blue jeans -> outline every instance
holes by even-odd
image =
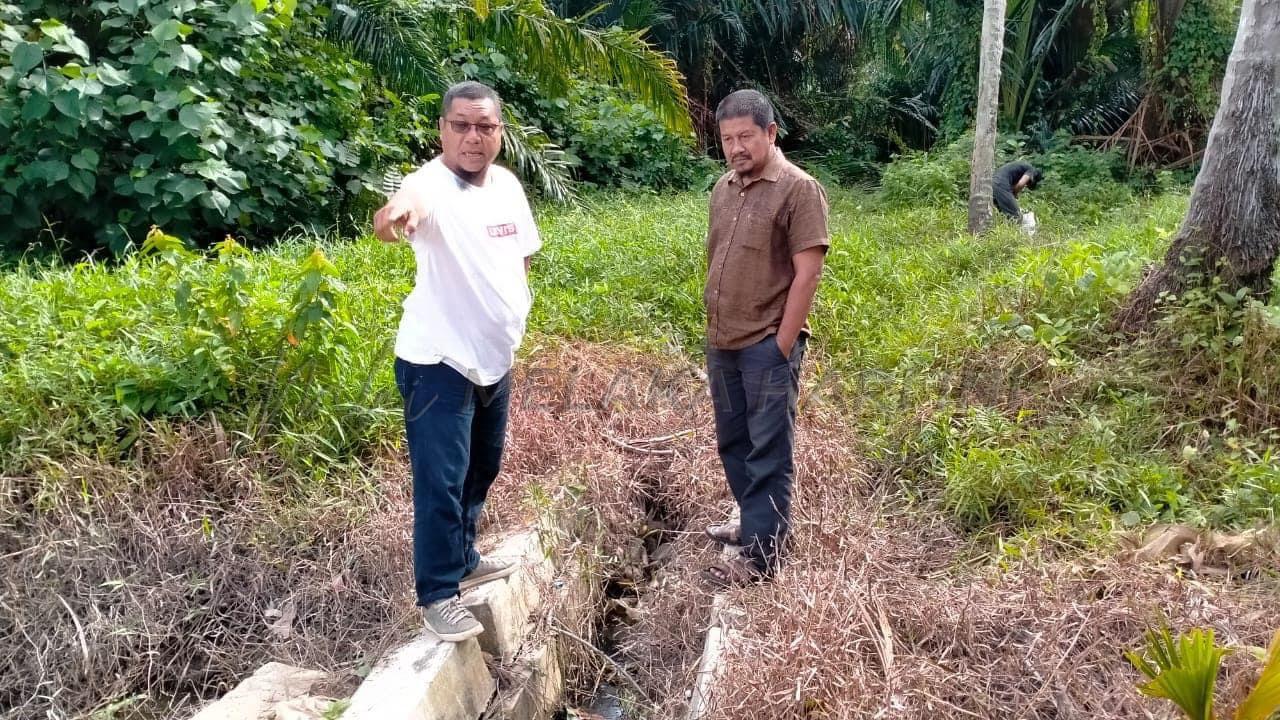
[[[795,342],[789,358],[784,356],[777,344],[775,335],[770,335],[759,342],[741,350],[707,349],[707,359],[719,453],[730,488],[740,509],[743,552],[764,572],[776,570],[779,551],[788,532],[794,470],[793,455],[795,418],[799,389],[799,375],[806,343],[803,335]]]
[[[413,540],[414,578],[418,605],[423,606],[458,594],[460,579],[476,567],[480,557],[475,548],[476,526],[489,489],[500,470],[509,406],[510,374],[492,386],[477,386],[446,364],[418,365],[396,358],[394,375],[404,402],[404,416],[413,480],[414,525]]]

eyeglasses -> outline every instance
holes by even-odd
[[[481,123],[473,123],[465,121],[455,120],[446,120],[454,132],[463,135],[469,134],[470,129],[474,127],[481,136],[489,137],[494,135],[497,130],[503,126],[501,124]]]

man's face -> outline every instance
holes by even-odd
[[[445,165],[469,173],[483,172],[496,158],[502,145],[502,130],[498,106],[493,100],[487,98],[476,100],[461,98],[455,98],[440,121],[440,139]]]
[[[718,124],[723,150],[728,165],[741,175],[749,177],[761,171],[767,163],[777,134],[777,123],[770,123],[767,129],[759,127],[751,117],[726,118]]]

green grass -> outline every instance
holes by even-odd
[[[1238,367],[1232,346],[1175,355],[1145,344],[1129,346],[1106,334],[1106,318],[1181,221],[1186,196],[1167,195],[1080,217],[1039,206],[1040,232],[1030,240],[1009,226],[977,239],[964,233],[964,208],[951,205],[906,208],[863,193],[832,193],[833,242],[813,320],[816,336],[809,377],[865,433],[869,458],[908,494],[939,499],[957,520],[976,529],[1089,527],[1163,519],[1234,525],[1274,519],[1280,487],[1280,444],[1268,427],[1228,411],[1206,418],[1223,388],[1191,382],[1212,365]],[[136,257],[118,266],[21,267],[0,277],[0,407],[0,472],[35,473],[76,452],[127,464],[132,440],[151,425],[215,412],[223,425],[313,478],[340,472],[399,434],[398,403],[390,372],[390,349],[402,299],[413,281],[410,251],[366,239],[319,242],[337,276],[302,267],[316,241],[296,238],[250,256],[165,261]],[[701,195],[593,195],[579,208],[544,208],[539,215],[545,244],[532,269],[535,297],[530,347],[577,338],[657,352],[676,347],[696,358],[701,356],[706,197]],[[1250,330],[1195,330],[1207,342],[1223,332],[1244,333],[1247,347],[1274,349],[1267,319]],[[206,310],[174,310],[180,275]],[[309,282],[323,285],[308,312],[295,294]],[[319,318],[288,340],[310,311]]]

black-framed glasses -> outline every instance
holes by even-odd
[[[473,126],[481,136],[489,137],[494,135],[497,130],[503,126],[501,124],[483,123],[472,123],[467,121],[455,120],[446,120],[453,131],[459,134],[466,135]]]

